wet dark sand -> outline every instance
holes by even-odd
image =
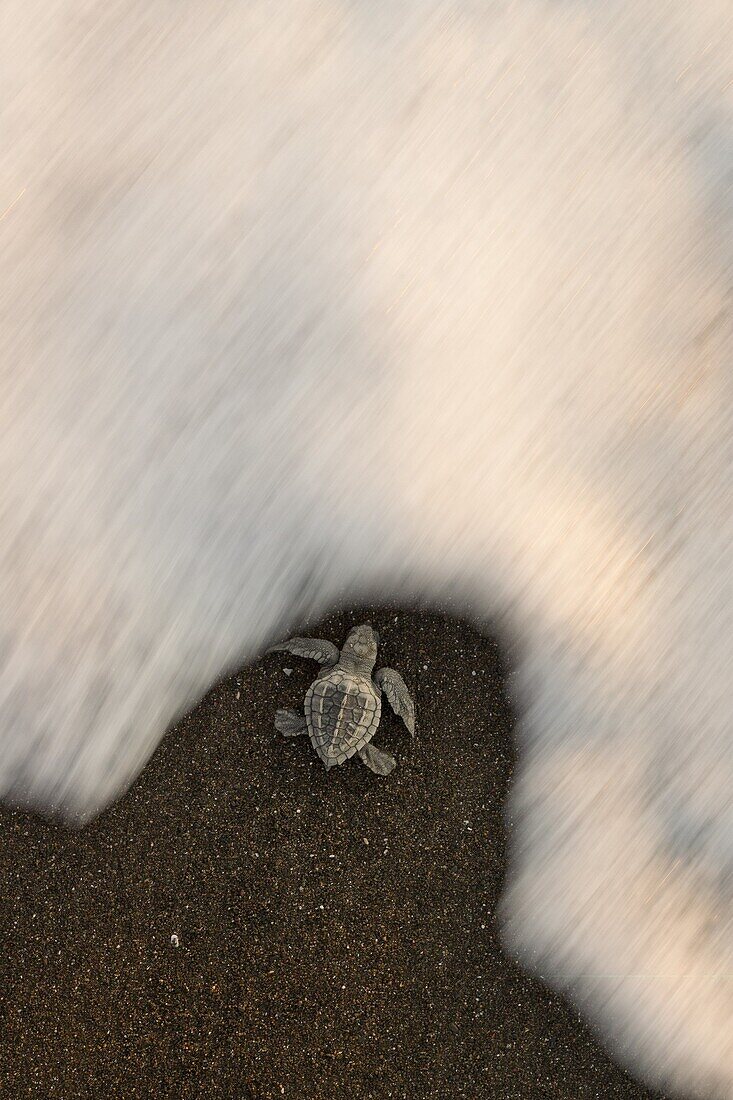
[[[418,731],[414,741],[387,707],[376,742],[400,761],[391,778],[376,778],[356,760],[327,774],[304,739],[284,740],[272,728],[275,708],[300,705],[317,666],[285,654],[272,655],[213,689],[193,714],[170,732],[133,790],[95,823],[76,834],[19,812],[1,811],[0,898],[0,1096],[43,1098],[220,1098],[230,1100],[369,1098],[533,1100],[654,1097],[612,1062],[570,1006],[503,957],[491,919],[506,871],[503,806],[514,763],[512,722],[498,646],[458,622],[433,615],[369,609],[330,617],[317,631],[339,643],[350,625],[369,618],[382,635],[379,663],[397,666],[417,697]]]

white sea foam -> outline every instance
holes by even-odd
[[[511,805],[512,869],[502,914],[506,946],[578,1002],[610,1047],[647,1081],[708,1096],[733,1097],[733,563],[733,435],[731,362],[733,14],[729,0],[512,0],[258,0],[172,5],[165,0],[3,0],[0,22],[2,153],[0,160],[0,519],[0,792],[87,816],[123,790],[146,761],[166,726],[220,675],[338,598],[453,595],[475,619],[501,622],[517,659],[521,765]]]

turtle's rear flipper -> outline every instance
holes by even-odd
[[[305,716],[294,711],[281,709],[276,712],[275,719],[275,728],[283,735],[287,737],[293,737],[305,734],[308,732],[306,719]]]
[[[389,775],[396,766],[396,760],[389,753],[379,750],[370,742],[363,746],[358,752],[359,755],[364,764],[374,772],[380,775]]]

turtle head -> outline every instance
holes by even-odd
[[[360,661],[373,664],[376,660],[379,636],[368,622],[352,629],[347,638],[342,649],[342,656],[347,654],[354,657]]]

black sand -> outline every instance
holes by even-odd
[[[283,740],[272,727],[277,706],[299,706],[317,666],[285,654],[272,655],[212,690],[196,711],[170,732],[134,789],[96,822],[77,834],[19,812],[1,811],[0,1097],[16,1098],[198,1098],[234,1100],[369,1098],[512,1100],[653,1097],[612,1062],[569,1005],[502,956],[492,921],[505,870],[503,806],[513,768],[512,722],[497,645],[458,622],[432,615],[365,609],[332,617],[312,630],[339,643],[350,625],[368,618],[381,633],[380,663],[398,667],[417,697],[418,731],[414,742],[387,707],[376,743],[398,757],[399,767],[389,779],[376,778],[356,760],[327,774],[304,739]]]

